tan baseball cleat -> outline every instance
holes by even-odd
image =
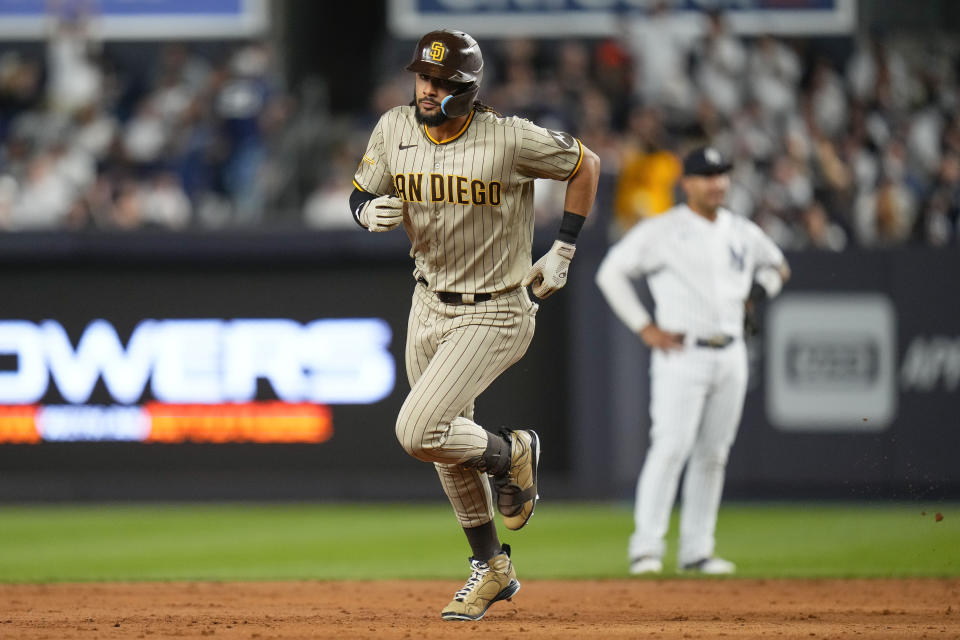
[[[509,600],[520,588],[510,556],[510,546],[503,543],[501,552],[486,562],[470,558],[471,574],[464,586],[454,595],[454,599],[443,609],[441,615],[444,620],[480,620],[492,604],[501,600]]]
[[[538,498],[537,471],[541,449],[538,436],[533,430],[505,430],[500,433],[509,440],[511,445],[511,464],[507,473],[500,477],[495,477],[494,482],[497,492],[497,505],[506,527],[512,530],[521,529],[533,515]]]

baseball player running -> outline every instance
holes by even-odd
[[[473,37],[460,31],[440,30],[422,36],[406,69],[415,73],[414,101],[387,111],[377,122],[355,176],[350,204],[357,223],[373,232],[388,231],[402,224],[412,244],[414,286],[404,359],[411,388],[396,422],[396,436],[409,455],[434,465],[472,550],[470,578],[441,612],[445,620],[479,620],[493,602],[512,597],[520,587],[507,544],[501,544],[495,525],[489,476],[493,478],[499,511],[508,530],[521,529],[533,514],[538,497],[537,472],[542,443],[534,430],[504,429],[494,433],[474,421],[474,399],[504,371],[523,356],[533,336],[538,305],[531,301],[526,286],[542,299],[564,286],[578,235],[595,197],[599,168],[598,157],[569,134],[548,130],[518,117],[504,117],[477,101],[483,70],[481,50]],[[568,181],[564,212],[557,240],[543,257],[531,266],[534,178]]]
[[[597,284],[617,316],[651,348],[651,444],[636,489],[635,530],[629,542],[630,572],[636,574],[661,572],[665,537],[682,470],[686,466],[682,500],[678,564],[681,569],[711,574],[733,574],[736,565],[714,555],[714,533],[728,455],[740,422],[747,381],[747,354],[742,337],[745,305],[777,295],[790,273],[782,252],[756,225],[722,207],[729,185],[729,166],[713,147],[696,149],[684,158],[681,184],[688,201],[634,227],[608,253],[595,276]],[[645,308],[632,287],[632,280],[646,277],[656,305],[656,322]]]

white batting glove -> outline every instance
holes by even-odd
[[[382,232],[394,229],[402,222],[405,203],[401,198],[384,194],[365,203],[360,209],[358,216],[361,223],[371,232]]]
[[[523,286],[533,285],[532,291],[536,297],[544,300],[566,284],[569,266],[575,252],[575,246],[556,239],[548,252],[533,265],[522,281]]]

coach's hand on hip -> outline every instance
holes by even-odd
[[[392,230],[402,222],[405,202],[396,196],[384,195],[373,199],[366,203],[360,211],[358,215],[361,223],[371,232],[380,232]]]
[[[547,298],[566,284],[570,262],[574,255],[576,246],[562,241],[556,239],[548,252],[533,265],[521,282],[524,287],[532,284],[532,291],[536,297],[543,299]]]
[[[640,336],[644,343],[652,349],[660,349],[664,351],[680,350],[683,349],[685,334],[681,333],[668,332],[661,329],[654,323],[650,323],[640,330]]]

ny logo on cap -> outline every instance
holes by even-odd
[[[708,163],[715,165],[720,165],[722,162],[722,158],[719,152],[715,148],[711,147],[707,147],[704,151],[704,157]]]
[[[431,45],[429,51],[429,57],[436,62],[441,62],[446,56],[447,50],[443,43],[439,41],[434,41]]]

